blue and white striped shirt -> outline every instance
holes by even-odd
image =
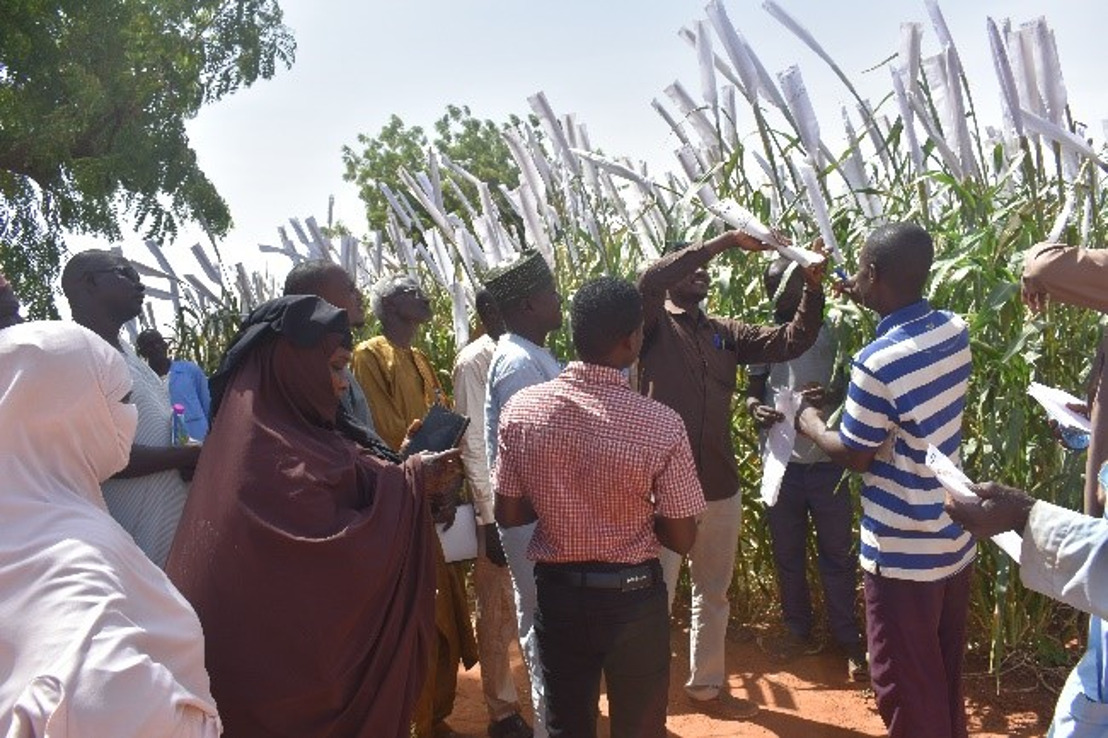
[[[943,487],[925,464],[927,445],[932,444],[958,463],[965,395],[972,366],[967,325],[950,312],[933,310],[925,299],[887,315],[878,325],[876,338],[855,357],[840,432],[842,442],[853,449],[879,449],[863,480],[863,513],[860,550],[861,566],[868,572],[899,579],[937,581],[957,573],[974,559],[975,540],[943,511]]]

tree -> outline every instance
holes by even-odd
[[[506,128],[527,125],[538,131],[538,122],[534,119],[522,120],[513,114],[505,124],[474,118],[468,106],[448,105],[444,115],[434,123],[434,140],[430,140],[421,126],[408,126],[394,114],[375,136],[360,134],[357,138],[361,153],[349,146],[343,146],[343,160],[346,167],[344,179],[358,184],[360,197],[365,204],[368,223],[372,229],[383,229],[389,204],[378,186],[383,182],[396,192],[406,189],[400,182],[398,172],[402,166],[413,174],[427,169],[427,152],[432,147],[489,185],[499,202],[503,213],[511,212],[497,191],[497,184],[512,188],[517,187],[519,173],[501,134]],[[468,182],[455,176],[454,180],[473,204],[477,202],[477,190]],[[448,211],[459,210],[462,206],[452,189],[444,189],[444,201]]]
[[[276,0],[21,0],[0,4],[0,261],[34,316],[45,317],[55,314],[50,286],[59,271],[65,230],[119,238],[121,219],[131,217],[147,238],[173,237],[180,221],[198,221],[216,235],[224,235],[232,222],[227,205],[200,168],[183,126],[202,107],[291,65],[296,46]]]
[[[398,173],[401,168],[416,172],[424,168],[428,140],[423,129],[419,126],[407,127],[395,113],[376,135],[358,134],[358,145],[364,148],[360,154],[348,145],[343,147],[342,154],[345,167],[344,180],[356,183],[359,188],[359,196],[366,208],[366,216],[371,228],[383,228],[389,205],[378,184],[385,183],[395,190],[400,186]]]

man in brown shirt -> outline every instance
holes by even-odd
[[[758,710],[753,703],[728,697],[725,692],[724,645],[729,613],[728,589],[732,580],[741,512],[738,471],[731,438],[731,402],[736,389],[736,372],[739,364],[789,361],[806,351],[816,340],[823,320],[822,264],[806,271],[804,293],[793,320],[781,326],[754,326],[728,318],[706,315],[699,305],[708,295],[710,280],[705,266],[711,258],[727,250],[762,251],[770,247],[745,234],[731,230],[711,240],[686,246],[665,255],[643,273],[638,284],[643,298],[644,342],[639,362],[638,387],[642,393],[675,409],[684,421],[708,508],[699,520],[696,544],[689,553],[694,617],[690,631],[690,676],[685,688],[691,698],[707,707],[723,705],[733,717],[749,717]],[[682,556],[664,549],[660,555],[671,603]]]

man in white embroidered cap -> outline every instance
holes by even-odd
[[[505,324],[505,331],[498,340],[489,369],[484,413],[486,449],[490,469],[494,466],[497,456],[497,430],[501,411],[511,397],[523,388],[555,378],[561,372],[561,365],[545,346],[547,335],[562,325],[561,300],[554,277],[544,257],[536,251],[527,251],[518,259],[485,275],[484,284],[496,303]],[[534,736],[545,738],[545,681],[534,628],[536,597],[533,564],[526,556],[534,525],[499,529],[516,594],[520,645],[530,676],[534,714]]]

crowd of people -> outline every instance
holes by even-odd
[[[119,334],[141,311],[145,291],[135,268],[120,255],[92,249],[72,256],[61,275],[73,322],[23,321],[11,286],[0,276],[0,473],[8,490],[0,497],[0,734],[8,736],[448,736],[459,671],[480,661],[490,738],[595,737],[602,678],[613,737],[663,737],[669,700],[670,614],[685,561],[691,584],[690,660],[684,694],[691,708],[734,721],[753,719],[760,706],[730,689],[724,651],[743,506],[730,411],[737,393],[763,436],[791,422],[798,434],[767,516],[779,586],[783,634],[758,640],[770,656],[786,660],[823,649],[806,574],[809,525],[815,530],[828,633],[850,679],[870,681],[890,737],[966,737],[962,676],[975,538],[1010,529],[1022,533],[1025,584],[1092,613],[1088,651],[1066,685],[1055,714],[1055,735],[1103,735],[1108,721],[1106,650],[1108,524],[1101,518],[1108,467],[1108,414],[1094,393],[1085,513],[1070,512],[994,482],[979,485],[976,503],[951,498],[924,462],[929,444],[958,461],[971,360],[967,324],[923,298],[935,250],[930,235],[915,224],[897,223],[874,230],[859,251],[857,272],[834,287],[880,317],[875,334],[846,367],[825,318],[824,268],[776,259],[763,272],[775,323],[756,325],[705,312],[709,260],[727,251],[761,252],[771,247],[737,230],[694,244],[673,244],[632,283],[612,276],[588,280],[576,290],[568,311],[574,358],[563,364],[546,345],[565,317],[556,277],[535,251],[485,274],[474,303],[482,331],[453,361],[453,404],[416,337],[432,316],[431,302],[411,275],[387,276],[372,286],[369,302],[380,333],[355,345],[352,332],[366,323],[362,293],[345,269],[326,261],[302,261],[289,273],[283,294],[247,314],[210,380],[191,362],[171,359],[168,342],[153,329],[140,332],[133,350]],[[1043,245],[1028,253],[1023,300],[1037,310],[1049,298],[1108,311],[1108,257],[1085,249]],[[407,453],[425,415],[449,406],[470,420],[456,448]],[[474,617],[469,611],[466,563],[448,560],[437,532],[458,524],[460,515],[475,516]],[[843,470],[862,474],[861,526],[856,534]],[[519,645],[530,686],[515,683],[508,658],[512,643]],[[804,401],[793,415],[779,400],[791,392]],[[1093,387],[1108,381],[1101,346]]]

